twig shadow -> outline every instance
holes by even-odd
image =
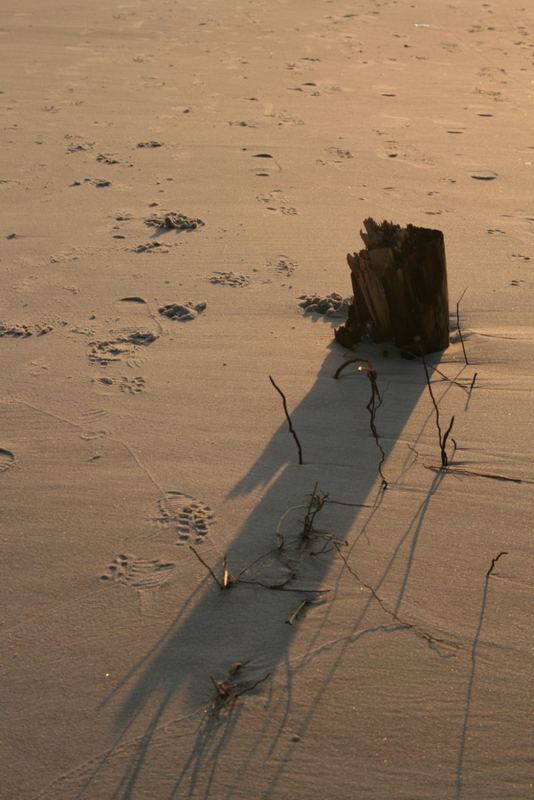
[[[503,551],[496,556],[492,561],[491,565],[485,575],[482,600],[477,628],[473,640],[471,650],[471,667],[467,687],[465,707],[456,768],[456,800],[461,800],[463,788],[463,778],[467,737],[474,693],[477,665],[478,650],[480,639],[485,617],[489,592],[490,578],[496,562],[502,556],[508,554]]]

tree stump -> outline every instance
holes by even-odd
[[[366,247],[357,254],[348,254],[347,259],[350,268],[354,298],[349,310],[347,323],[335,332],[336,341],[350,348],[366,336],[377,342],[393,341],[406,354],[418,355],[446,349],[449,344],[449,309],[445,250],[443,233],[439,230],[423,228],[410,225],[404,228],[386,221],[379,224],[370,218],[364,221],[365,232],[360,233]]]

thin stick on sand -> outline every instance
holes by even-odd
[[[200,562],[208,571],[211,576],[215,582],[221,590],[227,587],[221,582],[218,578],[212,569],[207,562],[203,559],[195,548],[190,544],[190,549],[194,554]]]
[[[211,711],[216,713],[224,708],[232,709],[238,698],[244,694],[252,691],[259,685],[265,681],[271,676],[271,671],[267,674],[255,681],[247,685],[241,685],[229,680],[217,680],[211,674],[209,677],[216,691],[216,695],[214,700],[211,705]],[[235,675],[238,669],[230,673]]]
[[[277,385],[271,375],[269,379],[275,389],[280,395],[282,397],[283,405],[284,410],[288,424],[290,433],[291,433],[296,443],[298,450],[298,455],[299,465],[303,465],[302,448],[300,442],[294,429],[292,423],[289,413],[287,405],[286,397],[282,391]]]
[[[300,614],[309,603],[309,600],[306,599],[301,601],[298,605],[291,613],[287,619],[285,624],[293,625],[296,620]]]
[[[376,426],[376,413],[382,404],[382,398],[379,391],[377,381],[377,373],[368,359],[355,357],[348,360],[339,366],[334,375],[334,379],[338,379],[342,371],[349,365],[358,363],[357,371],[366,374],[370,382],[371,388],[371,393],[369,401],[366,407],[370,417],[370,428],[377,447],[380,453],[380,460],[378,466],[378,472],[380,476],[383,490],[387,489],[388,483],[383,472],[383,466],[386,458]]]
[[[446,451],[446,447],[447,441],[455,421],[455,417],[453,415],[444,436],[441,429],[439,408],[432,389],[427,363],[423,351],[421,350],[422,363],[424,368],[428,390],[434,407],[435,413],[436,425],[438,433],[438,437],[440,448],[441,462],[442,468],[448,467],[449,461]]]
[[[460,319],[459,308],[461,301],[467,292],[467,288],[465,288],[456,305],[457,327],[462,347],[465,363],[467,366],[469,363],[467,356],[463,337],[460,323]]]

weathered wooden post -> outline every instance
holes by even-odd
[[[351,272],[354,299],[349,311],[347,323],[335,331],[336,340],[350,348],[367,335],[375,342],[393,341],[405,354],[419,355],[445,349],[449,344],[449,310],[444,239],[442,231],[408,225],[405,229],[386,220],[380,224],[369,218],[364,221],[365,232],[360,233],[366,247],[357,254],[348,254],[347,259]]]

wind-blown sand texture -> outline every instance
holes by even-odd
[[[533,83],[534,7],[527,3],[419,0],[274,0],[270,3],[156,0],[19,0],[0,9],[2,268],[0,316],[1,664],[1,800],[170,800],[176,798],[326,800],[525,800],[534,794],[532,661],[534,468],[532,415],[534,319]],[[454,414],[451,471],[441,471],[435,416],[421,361],[403,361],[393,347],[365,345],[355,355],[332,343],[342,316],[302,311],[302,299],[351,293],[346,254],[360,248],[359,227],[366,216],[443,229],[447,251],[451,317],[451,348],[426,360],[444,431]],[[388,488],[382,492],[377,445],[367,409],[373,384],[352,366],[334,380],[334,372],[351,354],[372,360],[380,399],[375,418]],[[304,458],[301,464],[270,375],[284,394]],[[457,329],[456,302],[467,287],[460,308],[467,366]],[[189,322],[160,311],[173,307],[191,309]],[[169,218],[178,226],[144,224]]]

